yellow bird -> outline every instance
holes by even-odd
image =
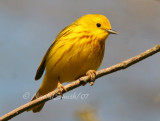
[[[50,92],[57,88],[58,88],[60,92],[65,89],[62,85],[61,83],[68,82],[70,82],[86,74],[90,76],[93,81],[95,77],[95,72],[99,67],[103,59],[105,47],[105,41],[109,35],[110,34],[117,34],[117,32],[112,30],[111,27],[109,20],[104,16],[99,14],[87,14],[89,15],[85,15],[78,19],[70,25],[63,29],[58,35],[55,40],[49,48],[42,60],[39,66],[36,74],[35,79],[36,80],[40,79],[45,69],[46,69],[46,72],[44,76],[42,84],[36,94],[33,98],[32,100],[33,100]],[[28,111],[32,110],[34,112],[39,112],[43,107],[45,103],[42,103],[28,110]]]

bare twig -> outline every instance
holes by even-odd
[[[101,70],[96,72],[96,78],[98,78],[104,75],[118,71],[122,69],[124,69],[144,59],[160,51],[160,44],[159,44],[148,50],[136,56],[112,66]],[[58,95],[59,97],[58,90],[55,90],[37,99],[23,105],[6,114],[1,117],[0,116],[0,121],[6,121],[16,116],[30,108],[37,105],[52,99],[57,97]],[[90,82],[90,80],[89,76],[84,76],[80,78],[65,86],[68,92],[69,91],[78,87],[85,84],[86,83]],[[65,93],[65,91],[62,92]]]

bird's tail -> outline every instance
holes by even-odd
[[[56,88],[57,86],[57,82],[56,84],[57,81],[47,79],[47,77],[45,74],[42,85],[41,86],[35,95],[32,99],[31,101],[32,101],[50,92]],[[29,109],[26,111],[33,111],[35,113],[40,112],[42,109],[45,103],[42,103]]]
[[[45,103],[42,103],[29,109],[26,111],[33,111],[34,113],[39,112],[40,112],[43,107]],[[42,93],[42,88],[39,88],[39,89],[36,94],[35,96],[34,94],[34,96],[31,101],[32,101],[40,97],[41,96],[46,95]]]

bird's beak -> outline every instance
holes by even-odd
[[[106,31],[110,34],[117,34],[119,33],[111,29],[107,29]]]

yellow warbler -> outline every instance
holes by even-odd
[[[35,79],[36,80],[40,79],[45,69],[46,69],[46,71],[42,84],[36,94],[32,100],[44,95],[55,89],[58,84],[58,88],[61,92],[62,90],[60,89],[65,89],[61,84],[61,83],[68,82],[72,81],[86,74],[89,75],[93,81],[95,77],[94,75],[95,71],[93,70],[97,70],[101,63],[103,59],[105,47],[105,41],[109,34],[117,34],[117,32],[112,30],[111,27],[109,20],[104,16],[99,14],[87,14],[89,15],[85,15],[78,19],[70,25],[63,29],[58,35],[55,40],[49,48],[42,60],[39,66],[36,74]],[[43,103],[30,109],[29,108],[29,112],[31,110],[34,112],[38,112],[43,108],[44,104],[45,103]]]

